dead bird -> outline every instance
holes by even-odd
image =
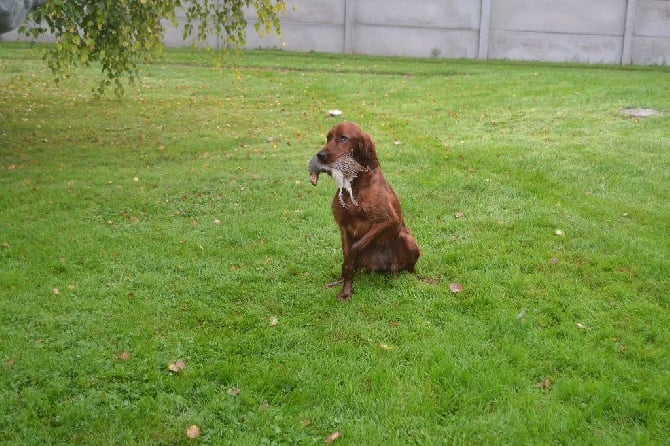
[[[342,206],[346,208],[349,207],[345,203],[343,195],[343,191],[348,192],[352,202],[355,206],[359,206],[354,197],[351,182],[357,177],[358,173],[369,169],[360,164],[349,154],[345,154],[336,159],[334,162],[328,165],[320,163],[316,155],[310,160],[308,168],[310,173],[310,180],[313,185],[317,185],[319,174],[324,172],[332,176],[338,186],[338,197]]]

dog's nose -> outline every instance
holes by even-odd
[[[321,151],[316,154],[318,155],[316,155],[320,162],[325,163],[327,159],[328,153],[324,150]]]

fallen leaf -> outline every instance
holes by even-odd
[[[564,236],[565,234],[563,230],[561,229],[557,229],[555,232],[556,235],[559,236]]]
[[[449,286],[450,291],[453,293],[457,293],[462,292],[464,288],[462,284],[456,283],[450,283]]]
[[[199,437],[201,432],[200,433],[200,428],[196,425],[195,424],[188,427],[186,433],[187,437],[191,439],[194,439]]]
[[[15,363],[15,359],[13,358],[9,358],[6,362],[6,366],[11,369],[12,368],[14,367]]]
[[[583,324],[579,322],[577,322],[576,325],[578,328],[582,330],[586,328],[587,327]]]
[[[440,278],[436,278],[426,277],[417,276],[418,279],[423,282],[432,285],[437,285],[441,283],[441,279]]]
[[[130,353],[127,351],[125,351],[118,355],[117,354],[117,359],[123,361],[128,361],[130,358]]]
[[[53,288],[52,291],[53,295],[59,295],[59,289],[57,288]]]
[[[385,350],[390,350],[390,349],[389,345],[388,345],[384,343],[379,343],[378,346],[380,349]]]
[[[545,377],[545,379],[537,383],[536,384],[536,388],[543,390],[548,390],[550,389],[552,385],[552,381],[549,377]]]
[[[554,266],[558,264],[558,259],[556,258],[551,258],[549,262],[552,266]]]
[[[177,373],[181,371],[181,370],[185,368],[185,364],[183,360],[178,360],[168,365],[168,367],[170,371]]]
[[[338,430],[327,437],[325,441],[326,444],[330,444],[341,437],[341,434]]]

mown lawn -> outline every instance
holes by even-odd
[[[142,79],[124,99],[92,97],[100,73],[88,69],[57,86],[35,50],[6,43],[0,47],[0,442],[4,444],[325,444],[386,444],[666,444],[670,443],[670,69],[654,67],[618,67],[382,58],[252,51],[234,60],[235,68],[205,51],[170,51],[163,62],[142,68]],[[341,259],[338,230],[329,211],[335,183],[325,176],[316,188],[310,186],[305,166],[337,119],[327,116],[334,107],[374,137],[383,170],[402,201],[406,220],[422,248],[418,276],[357,275],[352,301],[342,305],[324,284],[338,278]],[[633,107],[655,108],[662,116],[629,119],[620,110]],[[186,429],[198,425],[199,438],[189,440]]]

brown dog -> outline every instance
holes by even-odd
[[[317,184],[319,174],[325,172],[332,176],[338,184],[338,191],[332,202],[333,215],[341,233],[343,257],[341,280],[330,285],[344,284],[338,299],[344,300],[351,296],[353,278],[356,271],[361,268],[373,271],[394,273],[405,270],[413,273],[420,253],[418,246],[409,229],[405,226],[398,198],[382,174],[373,142],[368,134],[362,132],[356,124],[344,122],[335,126],[328,132],[326,145],[310,160],[309,167],[312,185]]]

